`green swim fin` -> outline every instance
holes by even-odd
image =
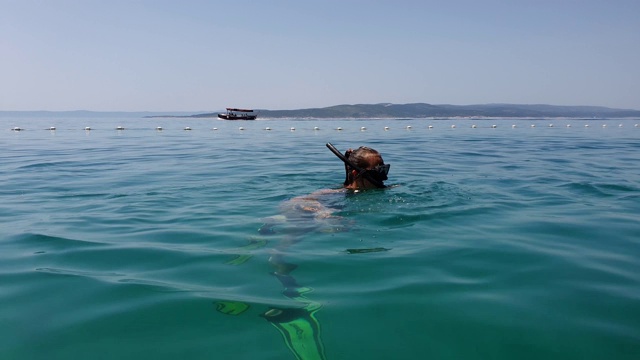
[[[224,314],[231,315],[239,315],[247,311],[250,307],[248,304],[240,302],[232,301],[219,301],[215,302],[216,306],[216,310]]]
[[[312,303],[304,308],[273,308],[260,315],[272,324],[281,334],[287,346],[298,360],[325,360],[326,358],[322,341],[320,335],[320,325],[318,321],[315,317],[315,312],[319,310],[321,306],[316,303]]]

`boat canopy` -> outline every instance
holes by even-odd
[[[226,108],[227,111],[245,112],[253,112],[253,110],[252,109],[248,109],[232,108]]]

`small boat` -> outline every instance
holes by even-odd
[[[252,109],[228,108],[225,109],[228,111],[224,114],[218,114],[218,118],[226,120],[256,120],[257,116]]]

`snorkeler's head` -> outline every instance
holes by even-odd
[[[384,187],[383,183],[387,178],[390,165],[385,164],[380,153],[374,149],[362,146],[354,150],[348,149],[344,155],[354,167],[345,162],[345,170],[346,176],[344,184],[345,187],[356,189],[363,188],[373,188]]]
[[[344,155],[339,152],[332,144],[328,143],[327,147],[344,162],[346,177],[344,183],[344,188],[355,189],[380,188],[385,188],[384,182],[387,178],[390,165],[385,164],[379,152],[371,148],[362,146],[354,150],[350,149],[346,151]]]

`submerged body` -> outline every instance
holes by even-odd
[[[297,264],[287,262],[285,258],[289,248],[304,238],[306,234],[317,232],[338,232],[347,230],[351,221],[338,215],[339,207],[348,193],[368,189],[385,187],[384,182],[390,165],[385,165],[380,154],[371,148],[361,147],[355,150],[349,150],[343,155],[338,153],[332,145],[326,144],[345,164],[346,177],[342,188],[319,190],[309,194],[295,197],[282,203],[279,208],[279,215],[266,218],[264,225],[258,230],[261,235],[279,236],[278,242],[270,251],[269,263],[273,269],[272,275],[280,282],[283,288],[282,295],[296,302],[300,306],[286,307],[271,307],[260,315],[280,332],[287,346],[297,359],[310,359],[321,360],[326,359],[320,331],[320,324],[315,314],[322,308],[322,304],[307,298],[306,294],[312,291],[312,288],[300,285],[292,274],[298,268]],[[265,246],[267,240],[255,240],[247,246]],[[235,264],[240,264],[247,260],[247,255],[235,259]],[[231,310],[245,307],[231,306],[227,303],[222,305]]]
[[[325,189],[316,191],[310,194],[293,198],[282,203],[279,208],[279,215],[274,217],[267,218],[265,224],[261,229],[261,234],[276,233],[285,234],[289,236],[302,236],[307,233],[318,231],[327,232],[340,231],[344,229],[344,225],[342,223],[345,219],[335,214],[339,209],[333,206],[342,200],[346,192],[345,189]],[[297,239],[290,239],[295,242]]]

